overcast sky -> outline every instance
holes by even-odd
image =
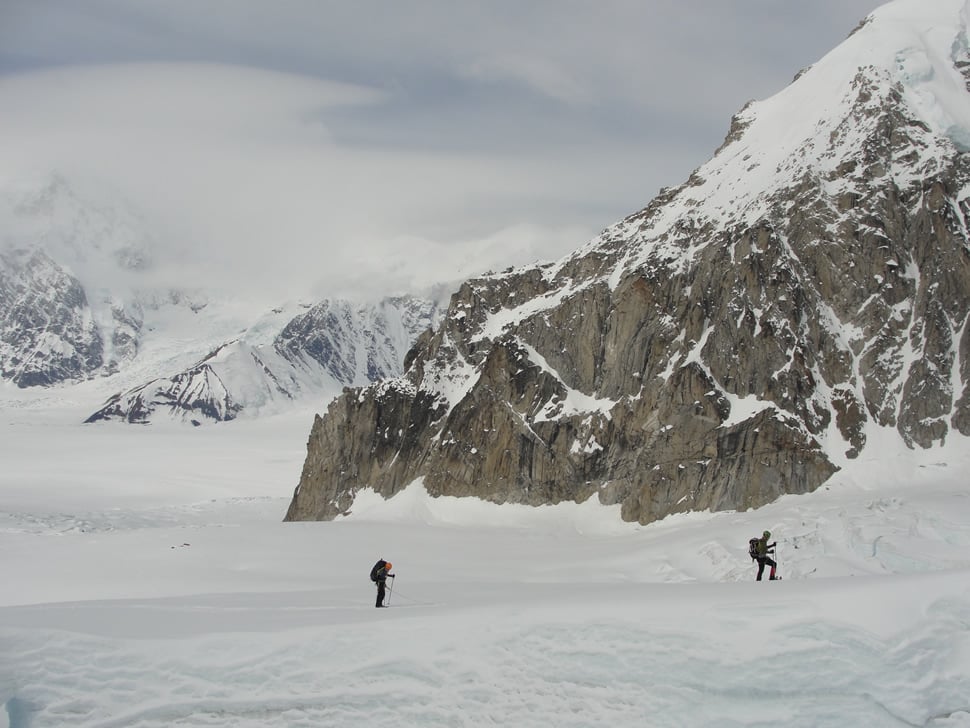
[[[568,253],[614,221],[646,205],[662,186],[679,184],[721,144],[733,114],[749,99],[767,98],[845,38],[879,3],[872,0],[588,0],[329,2],[312,0],[3,0],[0,17],[0,184],[15,185],[58,171],[69,179],[94,180],[121,192],[158,223],[158,238],[202,270],[229,272],[237,283],[257,279],[297,293],[312,285],[321,293],[402,290]]]

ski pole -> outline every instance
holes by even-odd
[[[390,606],[391,597],[393,593],[394,579],[396,578],[393,576],[389,577],[392,579],[391,584],[388,591],[388,595],[387,602],[386,606]]]

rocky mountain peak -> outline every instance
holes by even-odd
[[[351,508],[356,491],[368,487],[388,497],[419,477],[431,494],[465,495],[535,505],[597,496],[605,504],[622,503],[623,518],[645,522],[686,510],[746,508],[819,487],[845,462],[891,431],[899,447],[932,447],[945,439],[970,435],[970,236],[967,224],[970,171],[966,154],[969,120],[967,9],[963,0],[902,0],[883,7],[845,41],[770,100],[749,104],[736,116],[723,146],[689,178],[557,263],[470,280],[454,295],[440,329],[419,339],[399,382],[354,390],[337,399],[312,428],[304,470],[286,518],[330,519]]]

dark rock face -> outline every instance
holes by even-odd
[[[970,158],[943,133],[933,131],[905,101],[905,90],[890,72],[867,67],[846,84],[836,117],[818,120],[802,144],[777,159],[764,153],[770,142],[760,118],[783,106],[742,110],[717,155],[679,188],[665,190],[648,207],[608,229],[594,242],[559,263],[470,280],[454,295],[441,327],[422,336],[406,359],[407,372],[396,381],[345,392],[313,426],[302,476],[286,517],[290,520],[330,519],[349,510],[359,489],[371,488],[388,498],[419,477],[431,495],[475,496],[499,503],[541,504],[584,500],[595,494],[604,504],[621,504],[624,519],[646,523],[683,510],[750,509],[786,493],[807,493],[826,481],[842,463],[863,453],[873,429],[894,429],[901,447],[931,447],[949,437],[970,436],[970,240],[967,229]],[[795,83],[815,83],[812,69]]]

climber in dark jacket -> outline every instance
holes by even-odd
[[[778,542],[767,543],[771,535],[770,531],[765,530],[762,537],[757,543],[756,559],[759,565],[756,580],[761,581],[766,564],[770,566],[769,580],[776,580],[776,571],[777,563],[768,555],[773,553]]]
[[[379,608],[384,607],[384,600],[386,592],[386,581],[387,577],[394,578],[394,574],[390,572],[392,568],[392,564],[383,560],[379,560],[374,566],[371,573],[371,579],[377,584],[377,595],[375,607]]]

